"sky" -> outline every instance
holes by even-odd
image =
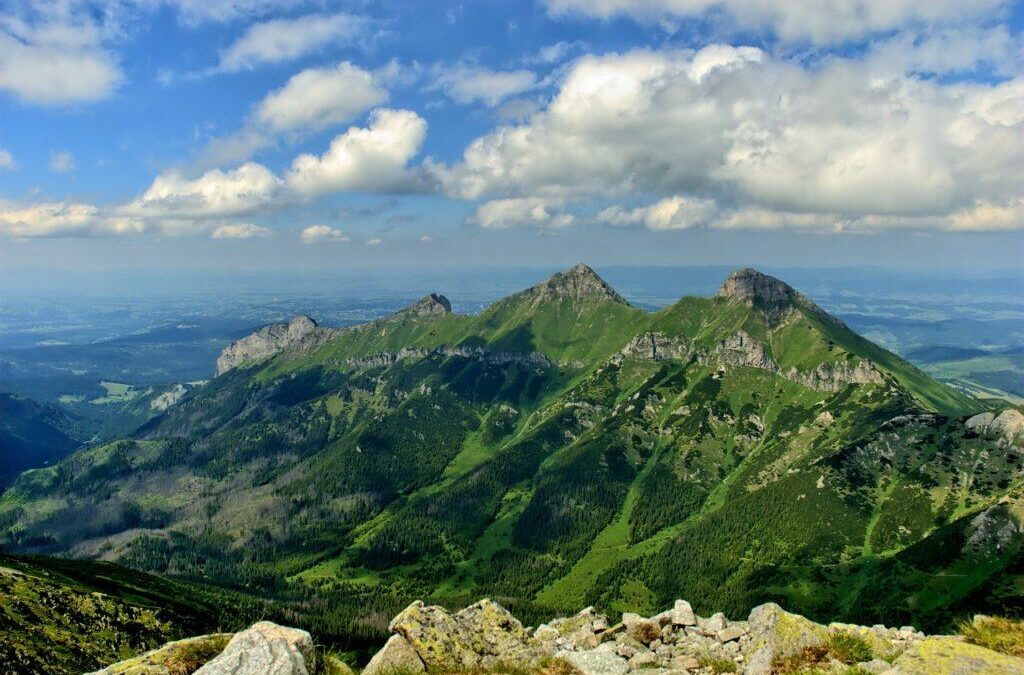
[[[0,16],[0,262],[5,274],[55,276],[120,269],[292,270],[590,264],[740,264],[819,267],[867,265],[919,269],[1021,268],[1024,248],[1024,3],[1004,0],[787,0],[436,0],[279,1],[275,0],[3,0]]]

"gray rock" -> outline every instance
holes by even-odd
[[[671,622],[677,626],[687,626],[697,624],[696,617],[689,602],[680,599],[675,601],[673,609],[671,611]]]
[[[375,654],[362,672],[362,675],[386,675],[397,672],[408,673],[426,672],[426,667],[410,643],[398,633],[391,636],[382,649]]]
[[[635,670],[658,664],[658,657],[650,651],[645,650],[635,653],[628,661],[628,665],[631,670]]]
[[[564,660],[577,669],[584,675],[624,675],[630,670],[626,660],[610,652],[601,650],[593,650],[582,652],[557,652],[554,657]]]
[[[878,674],[883,673],[892,667],[890,663],[881,659],[874,659],[870,661],[857,664],[860,669],[872,673]]]
[[[772,663],[777,658],[798,654],[808,647],[823,645],[829,635],[826,628],[801,616],[786,612],[776,603],[766,603],[755,608],[751,611],[748,622],[753,647],[747,658],[747,664],[744,672],[748,675],[769,675],[772,671]]]
[[[235,635],[229,642],[222,653],[197,670],[194,675],[310,675],[306,664],[313,655],[313,641],[306,631],[283,627],[264,620]]]
[[[717,633],[716,637],[720,643],[725,643],[730,642],[738,639],[747,633],[747,629],[738,625],[730,625]]]
[[[232,342],[230,346],[224,349],[218,358],[216,373],[220,375],[234,368],[267,359],[310,338],[321,334],[326,338],[331,331],[319,328],[316,322],[308,316],[298,315],[286,323],[272,324],[261,328],[253,333],[239,340]]]

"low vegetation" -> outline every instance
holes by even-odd
[[[958,625],[959,631],[968,642],[999,652],[1015,656],[1024,657],[1024,620],[1001,617],[976,616],[971,621],[963,622]]]

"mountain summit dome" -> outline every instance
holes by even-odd
[[[539,298],[549,298],[578,300],[589,297],[603,297],[624,304],[630,304],[605,281],[588,265],[580,263],[567,270],[556,273],[545,281],[524,292]]]

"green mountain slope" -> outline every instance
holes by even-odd
[[[50,675],[91,671],[132,655],[157,647],[170,640],[213,631],[231,622],[221,615],[225,609],[222,597],[214,592],[106,563],[0,555],[0,672],[9,673]]]
[[[0,488],[4,487],[19,474],[25,470],[58,461],[78,447],[79,443],[72,435],[76,433],[77,421],[70,415],[54,406],[40,403],[5,393],[0,393]]]
[[[942,570],[970,567],[970,583],[939,584],[924,552],[937,537],[989,543],[998,531],[1012,549],[1021,540],[1020,509],[1007,505],[1003,528],[978,528],[971,524],[1002,503],[1017,504],[1024,456],[1013,410],[993,425],[964,424],[981,406],[857,335],[783,282],[747,269],[733,274],[714,298],[686,298],[654,314],[632,307],[586,266],[578,266],[470,316],[455,315],[444,297],[433,295],[390,317],[344,331],[319,328],[229,370],[126,440],[78,452],[54,467],[27,472],[0,498],[0,543],[17,550],[100,557],[136,567],[327,607],[316,616],[335,631],[365,634],[383,630],[381,620],[415,597],[429,596],[456,606],[483,595],[498,597],[529,619],[594,603],[613,610],[653,610],[685,596],[704,608],[739,614],[770,598],[808,615],[834,620],[878,614],[935,628],[953,620],[949,610],[979,608],[984,590],[1017,588],[1019,557],[978,556],[973,545],[947,550]]]

